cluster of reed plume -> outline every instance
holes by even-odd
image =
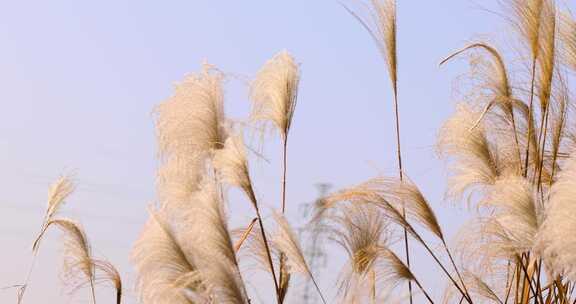
[[[403,170],[398,105],[396,30],[396,3],[391,0],[370,0],[369,14],[364,16],[346,8],[370,33],[387,64],[393,93],[398,174],[394,177],[377,176],[357,185],[333,193],[318,200],[312,224],[321,225],[325,235],[345,250],[348,260],[338,279],[339,292],[334,299],[326,299],[317,284],[296,236],[285,217],[288,137],[296,105],[299,80],[299,66],[287,52],[277,54],[263,66],[250,86],[251,116],[243,123],[233,122],[225,117],[223,90],[224,74],[207,63],[199,73],[190,75],[177,85],[173,96],[160,104],[155,111],[160,161],[158,177],[158,203],[149,208],[149,218],[133,248],[132,259],[137,275],[136,289],[140,303],[251,303],[244,279],[253,269],[244,269],[239,263],[249,259],[258,264],[274,284],[274,299],[267,299],[265,303],[285,303],[295,275],[312,280],[323,302],[358,303],[389,303],[395,295],[404,294],[400,301],[460,303],[574,303],[573,291],[576,284],[576,179],[576,156],[572,155],[576,142],[568,74],[576,69],[576,22],[568,13],[560,13],[554,0],[503,0],[503,5],[521,43],[520,57],[511,68],[496,47],[480,41],[471,44],[443,60],[441,64],[465,53],[471,55],[470,85],[454,113],[440,130],[437,145],[439,153],[449,163],[448,199],[465,202],[474,212],[474,217],[461,231],[452,249],[429,202]],[[70,220],[53,218],[61,203],[72,190],[69,180],[64,178],[53,186],[41,232],[34,245],[35,252],[43,233],[54,224],[67,234],[67,272],[93,288],[97,271],[115,284],[120,304],[121,286],[119,274],[109,263],[93,259],[81,228]],[[264,223],[257,192],[252,180],[244,138],[247,131],[274,129],[282,142],[282,173],[280,203],[272,221]],[[435,299],[417,278],[410,264],[410,241],[423,248],[432,258],[448,283],[443,299]],[[242,229],[230,230],[227,217],[227,190],[232,187],[240,189],[252,206],[254,219]],[[402,239],[403,254],[395,254],[393,242]],[[438,239],[432,242],[421,235],[424,230]]]

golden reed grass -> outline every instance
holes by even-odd
[[[483,41],[474,42],[442,59],[441,64],[469,55],[471,70],[466,75],[471,81],[455,110],[439,130],[436,147],[438,154],[448,165],[446,200],[465,205],[472,211],[472,218],[462,228],[454,241],[448,240],[431,204],[405,171],[402,162],[398,92],[397,16],[395,0],[369,0],[364,13],[344,7],[371,35],[385,61],[392,87],[398,173],[396,177],[378,176],[326,195],[317,201],[311,223],[345,255],[346,260],[337,279],[338,292],[330,299],[325,296],[302,248],[301,241],[285,217],[287,205],[287,147],[289,131],[294,121],[300,78],[300,64],[286,51],[282,51],[264,64],[249,86],[252,112],[241,128],[225,116],[223,82],[227,75],[208,64],[176,85],[174,94],[156,108],[155,114],[159,159],[157,185],[158,201],[149,208],[149,217],[132,249],[131,260],[136,271],[136,294],[140,303],[252,303],[255,296],[247,283],[255,272],[264,272],[273,284],[274,298],[266,299],[266,303],[285,303],[297,290],[293,277],[312,280],[323,303],[376,303],[425,301],[431,303],[565,304],[575,302],[576,266],[576,130],[568,73],[576,68],[576,20],[567,12],[560,12],[554,0],[500,0],[520,46],[520,58],[508,58],[502,48]],[[23,298],[41,241],[50,227],[58,227],[64,234],[64,279],[75,289],[90,285],[92,301],[96,302],[95,284],[101,281],[109,282],[116,290],[117,303],[121,303],[123,286],[119,273],[110,262],[93,257],[86,235],[78,223],[59,216],[60,208],[75,188],[69,177],[62,177],[50,188],[47,208],[40,231],[33,244],[34,259],[26,280],[19,290],[19,303]],[[249,148],[244,139],[249,131],[264,132],[271,128],[280,134],[282,167],[280,204],[269,221],[262,213],[258,193],[251,176]],[[429,256],[447,285],[441,299],[418,279],[419,269],[410,268],[409,238]],[[253,210],[252,221],[237,230],[229,227],[227,209],[231,199],[227,194],[231,187],[237,188],[246,196]],[[395,243],[401,240],[405,258],[397,256]],[[250,260],[257,267],[243,267]]]

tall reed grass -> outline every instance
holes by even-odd
[[[298,237],[284,215],[286,209],[295,206],[288,198],[288,137],[295,116],[301,67],[289,52],[282,51],[265,63],[250,85],[251,113],[244,123],[234,122],[225,116],[223,84],[226,75],[208,64],[176,85],[173,95],[157,106],[155,114],[159,159],[157,190],[158,202],[149,207],[149,218],[133,248],[131,258],[136,270],[136,292],[140,303],[254,303],[254,298],[246,284],[255,271],[263,271],[274,285],[273,295],[265,303],[286,303],[289,295],[298,291],[292,281],[296,277],[312,281],[323,303],[386,303],[399,294],[408,302],[550,304],[576,303],[573,291],[576,286],[576,133],[568,73],[576,71],[576,20],[567,12],[561,12],[554,0],[502,0],[503,14],[510,23],[521,46],[520,58],[508,58],[499,46],[478,40],[447,56],[439,65],[445,65],[459,57],[469,55],[471,71],[466,75],[472,84],[438,133],[437,153],[448,164],[446,199],[467,206],[474,215],[452,241],[448,240],[431,204],[405,171],[402,158],[398,90],[397,18],[394,0],[369,0],[367,15],[345,7],[370,34],[384,59],[391,83],[396,148],[398,175],[369,177],[365,182],[335,191],[319,199],[311,223],[321,227],[322,234],[344,252],[347,259],[337,280],[338,292],[331,298],[325,295],[307,261]],[[112,282],[117,294],[117,303],[121,302],[122,284],[118,271],[108,262],[93,258],[90,246],[80,224],[57,215],[60,207],[74,189],[72,182],[64,176],[50,188],[47,211],[32,249],[35,254],[45,233],[54,225],[65,234],[65,276],[75,287],[90,286],[92,302],[96,304],[95,283],[101,279]],[[281,196],[272,220],[263,216],[257,188],[251,177],[250,152],[244,140],[249,132],[261,132],[268,129],[276,130],[280,137],[282,149]],[[252,210],[254,219],[243,228],[232,230],[228,222],[228,191],[235,187],[244,194]],[[418,280],[419,272],[433,270],[448,283],[442,297]],[[413,269],[410,262],[412,246],[422,249],[435,263],[425,270]],[[240,266],[247,260],[253,260],[258,267],[248,269]],[[403,254],[395,253],[397,240],[402,242]],[[29,274],[18,298],[22,301]]]

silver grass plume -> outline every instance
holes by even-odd
[[[144,304],[194,304],[189,295],[193,293],[199,293],[206,290],[198,280],[193,280],[196,268],[193,258],[189,253],[184,252],[174,235],[173,230],[165,222],[165,213],[161,211],[149,210],[150,216],[132,250],[131,259],[136,271],[136,290],[140,301]]]
[[[541,115],[544,116],[547,110],[552,90],[552,85],[556,60],[556,32],[557,34],[556,25],[556,9],[554,0],[543,0],[543,4],[540,16],[540,25],[539,42],[538,46],[540,50],[538,58],[539,83],[540,93],[539,95],[541,104]]]
[[[542,19],[541,13],[545,0],[511,0],[510,8],[515,18],[514,24],[519,33],[524,39],[530,50],[533,58],[538,58],[540,50],[539,44],[540,38],[539,39]]]
[[[107,261],[103,260],[92,260],[95,269],[97,274],[95,280],[97,282],[103,281],[108,282],[112,284],[116,291],[116,304],[120,304],[122,299],[123,290],[121,277],[118,271],[114,265]],[[100,275],[97,273],[103,273]]]
[[[438,265],[462,295],[467,302],[472,302],[466,291],[465,286],[461,287],[454,279],[426,242],[407,219],[406,214],[411,214],[408,210],[411,204],[403,204],[406,208],[406,212],[401,211],[401,206],[387,200],[385,193],[386,188],[378,178],[375,178],[355,186],[336,192],[321,199],[319,204],[317,204],[316,219],[321,216],[328,216],[331,214],[330,209],[344,207],[343,202],[349,202],[355,205],[372,205],[378,207],[386,219],[396,224],[404,229],[406,233],[415,238],[418,242],[422,244]]]
[[[456,201],[463,197],[467,194],[467,200],[470,201],[474,192],[483,190],[496,182],[499,176],[506,172],[519,172],[517,168],[507,166],[508,162],[502,161],[510,157],[506,155],[498,155],[503,151],[496,151],[489,139],[482,122],[475,125],[481,114],[465,104],[459,104],[455,114],[445,122],[439,133],[437,145],[440,156],[451,159],[450,170],[452,174],[449,178],[447,196]]]
[[[61,229],[64,234],[64,252],[63,275],[63,279],[66,284],[72,287],[74,291],[88,284],[90,285],[92,294],[92,302],[96,303],[94,286],[95,276],[95,269],[91,254],[91,249],[86,236],[83,230],[78,223],[68,219],[52,219],[46,224],[45,229],[46,230],[53,225]]]
[[[481,203],[483,207],[487,207],[492,211],[486,218],[484,233],[490,234],[495,237],[491,251],[500,250],[499,255],[504,258],[510,258],[533,249],[535,238],[540,226],[541,218],[540,204],[537,199],[536,193],[531,183],[522,177],[516,176],[507,176],[498,180],[490,190],[487,198]]]
[[[416,185],[408,179],[401,181],[397,178],[387,177],[376,177],[354,186],[349,187],[333,193],[320,199],[316,212],[318,217],[329,210],[330,208],[337,207],[339,203],[348,201],[356,205],[371,202],[378,203],[376,202],[384,201],[397,210],[401,210],[404,204],[408,220],[414,220],[441,239],[444,238],[443,233],[435,214],[427,201]]]
[[[277,229],[276,234],[272,237],[272,242],[277,250],[284,254],[286,257],[287,273],[298,273],[307,276],[311,279],[324,303],[327,303],[305,259],[300,243],[289,224],[283,215],[275,213],[274,217],[277,224]]]
[[[341,208],[341,212],[331,216],[327,225],[332,234],[331,238],[347,252],[348,256],[347,265],[340,275],[340,289],[344,303],[362,298],[362,291],[366,291],[366,286],[371,285],[372,301],[377,297],[375,287],[378,281],[386,288],[390,290],[400,283],[416,279],[405,264],[387,247],[391,236],[387,222],[378,209],[371,205],[348,205]],[[429,301],[431,301],[426,292],[422,289]],[[417,286],[422,287],[417,281]]]
[[[176,201],[187,201],[192,193],[196,190],[205,169],[205,160],[213,155],[214,151],[222,148],[227,135],[225,123],[222,86],[223,74],[208,64],[204,64],[202,71],[188,76],[180,83],[176,85],[173,95],[156,107],[156,125],[159,154],[162,162],[158,174],[158,190],[161,203],[166,204]]]
[[[520,142],[518,138],[517,124],[514,112],[516,100],[513,95],[513,92],[509,81],[508,72],[503,58],[495,48],[486,43],[479,42],[473,43],[454,53],[441,61],[440,65],[444,64],[462,53],[476,49],[484,50],[489,55],[491,59],[487,69],[480,69],[479,73],[474,75],[480,81],[480,85],[472,89],[480,92],[487,91],[488,93],[487,99],[482,115],[479,117],[478,122],[483,119],[487,112],[494,108],[500,108],[505,115],[507,123],[510,127],[510,131],[512,132],[515,144],[515,148],[517,156],[518,168],[521,169],[522,161]]]
[[[219,189],[212,176],[206,175],[198,190],[191,198],[192,203],[179,209],[180,216],[175,219],[175,227],[178,233],[182,233],[182,239],[195,245],[191,249],[198,275],[206,286],[211,296],[219,303],[248,303],[245,287],[239,270],[235,252],[228,227],[228,221]]]
[[[561,47],[562,51],[561,53],[563,61],[573,70],[576,71],[576,20],[568,12],[563,12],[560,17],[559,31]]]
[[[33,257],[24,283],[18,288],[17,301],[18,304],[22,303],[27,287],[31,277],[36,260],[39,244],[47,228],[48,224],[64,203],[66,199],[74,190],[74,185],[68,176],[64,175],[60,177],[49,187],[46,211],[42,222],[40,231],[36,237],[32,245]]]
[[[341,211],[327,218],[328,221],[327,228],[330,232],[330,238],[343,248],[346,252],[348,256],[347,268],[344,269],[339,279],[340,291],[344,299],[348,299],[358,296],[354,294],[366,288],[369,273],[377,271],[374,268],[380,252],[379,249],[389,242],[390,234],[387,223],[385,219],[376,208],[368,205],[353,205],[342,206]]]
[[[268,259],[266,248],[262,235],[261,229],[253,229],[247,232],[244,228],[233,232],[233,235],[239,238],[246,236],[241,248],[238,250],[240,262],[250,259],[254,261],[256,268],[267,272],[271,275],[272,273]],[[278,261],[279,252],[276,247],[268,240],[268,245],[271,250],[272,258],[275,265]]]
[[[70,194],[74,191],[75,186],[74,185],[68,176],[61,176],[50,186],[49,190],[47,203],[47,207],[42,225],[41,231],[35,240],[33,246],[33,250],[35,251],[38,249],[39,243],[46,228],[49,223]]]
[[[271,123],[280,133],[283,138],[286,139],[291,125],[297,101],[298,86],[300,77],[299,67],[292,56],[287,51],[283,51],[277,54],[264,65],[258,73],[256,79],[252,82],[250,94],[253,104],[250,119],[255,122],[264,124]]]
[[[251,180],[249,170],[248,162],[246,156],[245,148],[241,134],[230,136],[226,141],[223,149],[216,152],[213,159],[213,165],[222,182],[240,188],[249,199],[255,211],[266,249],[268,260],[272,274],[278,300],[280,303],[280,291],[278,282],[276,277],[272,259],[272,253],[268,243],[259,206]]]
[[[576,192],[576,158],[572,155],[565,163],[563,169],[558,175],[556,182],[552,186],[550,193],[550,198],[541,229],[538,233],[537,238],[537,251],[540,255],[547,266],[554,275],[564,275],[571,280],[576,280],[576,254],[576,239],[573,232],[576,227],[575,209],[574,211]]]
[[[208,64],[204,64],[201,73],[188,75],[182,82],[177,84],[173,95],[156,107],[156,121],[157,137],[160,155],[165,156],[193,153],[201,154],[222,146],[226,136],[226,132],[224,124],[224,113],[222,83],[223,75]]]
[[[217,171],[219,176],[223,182],[241,189],[245,194],[254,206],[257,202],[249,172],[248,162],[246,156],[246,151],[242,137],[242,135],[235,135],[230,137],[225,141],[224,148],[216,152],[213,160],[213,164]]]

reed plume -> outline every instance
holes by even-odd
[[[524,253],[532,251],[535,243],[536,234],[540,228],[542,213],[537,197],[536,190],[529,181],[520,176],[513,175],[500,178],[489,190],[485,198],[479,203],[480,213],[478,217],[472,219],[469,224],[462,228],[459,239],[460,246],[458,250],[462,256],[466,256],[467,272],[471,271],[474,265],[478,265],[475,275],[480,276],[486,272],[493,274],[499,272],[492,267],[505,264],[509,261],[514,260]]]
[[[251,91],[251,95],[253,102],[253,107],[251,115],[251,120],[262,123],[264,131],[267,123],[275,126],[280,133],[282,141],[282,169],[281,192],[281,210],[283,214],[286,209],[287,149],[288,145],[288,135],[295,110],[297,99],[298,86],[300,78],[299,68],[290,54],[286,51],[282,51],[267,62],[259,72],[252,85]],[[279,276],[280,285],[288,286],[289,278],[284,273],[284,256],[280,255]]]
[[[172,96],[156,107],[156,125],[158,146],[160,155],[165,156],[178,155],[182,153],[193,153],[200,155],[222,146],[226,137],[226,131],[224,123],[224,113],[222,84],[223,74],[205,62],[200,73],[188,75],[184,80],[176,85]]]
[[[96,304],[95,287],[95,269],[91,254],[91,249],[86,236],[83,230],[78,223],[68,219],[52,219],[46,224],[44,233],[50,227],[54,225],[61,229],[64,234],[64,257],[63,274],[64,282],[72,286],[74,291],[75,290],[89,283],[91,290],[92,298],[92,302]]]
[[[540,57],[541,45],[541,38],[540,38],[542,19],[542,11],[546,0],[530,0],[526,1],[518,0],[511,0],[511,6],[514,17],[514,23],[520,35],[524,40],[530,52],[531,62],[531,82],[528,108],[527,121],[531,121],[533,116],[533,103],[536,75],[537,61]],[[524,168],[523,174],[526,178],[528,174],[531,145],[527,144],[525,149]],[[531,140],[533,129],[529,127],[526,137],[526,142],[529,143]]]
[[[517,168],[507,168],[506,163],[503,163],[488,138],[482,123],[475,123],[481,115],[470,106],[466,104],[459,104],[454,115],[446,121],[439,132],[437,145],[440,156],[445,157],[450,157],[452,162],[450,166],[451,175],[448,180],[447,196],[452,199],[459,200],[465,196],[470,203],[474,193],[479,192],[494,184],[503,172],[516,172]]]
[[[331,195],[326,196],[317,207],[321,209],[343,208],[348,205],[340,203],[349,202],[355,205],[372,205],[377,207],[382,213],[386,219],[404,229],[405,232],[413,237],[423,246],[466,300],[467,302],[472,303],[471,299],[467,293],[465,286],[460,286],[454,279],[439,259],[436,254],[408,220],[406,215],[412,212],[417,213],[417,208],[413,211],[405,212],[413,204],[404,204],[398,207],[398,203],[390,202],[386,197],[386,183],[383,183],[381,179],[376,178],[352,187],[341,190]],[[321,210],[316,213],[321,216],[326,216],[332,213],[327,210]]]
[[[258,73],[251,86],[252,111],[249,118],[254,122],[262,124],[265,128],[269,123],[278,130],[284,141],[287,141],[288,134],[292,121],[297,101],[298,86],[300,78],[299,66],[287,51],[283,51],[277,54],[264,65]]]
[[[400,283],[415,280],[414,276],[403,262],[387,247],[391,237],[391,232],[386,220],[376,207],[369,205],[347,205],[342,207],[337,214],[328,217],[328,228],[330,232],[330,238],[338,244],[347,252],[348,258],[347,266],[342,272],[339,280],[340,288],[343,298],[343,302],[362,299],[362,295],[369,287],[371,303],[376,302],[376,283],[381,282],[387,289],[393,289]],[[426,292],[422,289],[428,300],[433,303]]]
[[[262,270],[272,275],[272,271],[268,259],[267,250],[263,238],[261,230],[257,229],[248,230],[244,229],[239,229],[233,232],[233,235],[244,240],[241,247],[238,252],[240,261],[251,259],[255,262],[256,269]],[[272,242],[268,239],[268,249],[270,247],[272,259],[275,264],[279,259],[279,252]]]
[[[576,241],[570,231],[575,230],[574,211],[574,199],[576,196],[576,158],[572,157],[565,162],[563,170],[558,173],[558,177],[551,189],[549,205],[546,211],[542,225],[537,237],[537,246],[539,254],[543,257],[545,263],[549,268],[553,275],[562,275],[572,280],[576,280],[576,257],[574,254]]]
[[[562,50],[561,54],[563,61],[568,67],[575,71],[576,71],[576,21],[571,14],[565,12],[560,15],[559,33]]]
[[[111,283],[114,287],[116,291],[116,304],[120,304],[122,300],[122,293],[123,293],[121,276],[115,266],[109,262],[104,260],[91,260],[97,273],[100,272],[103,274],[101,276],[97,276],[95,280],[97,281],[103,281]]]
[[[184,251],[174,235],[173,229],[166,224],[166,215],[164,211],[149,210],[150,216],[132,250],[131,260],[136,270],[136,290],[138,294],[138,299],[144,304],[159,303],[193,304],[189,294],[206,292],[200,280],[194,280],[193,274],[197,273],[194,259],[190,253]]]
[[[245,149],[241,135],[236,135],[228,138],[225,143],[224,148],[218,151],[214,157],[213,164],[223,182],[241,189],[250,201],[256,213],[266,251],[268,261],[273,278],[278,302],[281,303],[280,298],[280,292],[279,285],[277,280],[273,263],[271,249],[269,248],[265,230],[257,199],[251,181]]]
[[[518,164],[518,169],[522,168],[522,160],[520,142],[518,138],[518,131],[514,112],[516,100],[513,93],[509,79],[508,72],[503,58],[499,52],[493,47],[485,43],[480,42],[469,45],[460,50],[455,52],[441,61],[440,65],[444,64],[462,53],[476,49],[484,50],[491,58],[488,70],[481,70],[480,75],[474,75],[482,82],[479,86],[474,88],[475,90],[488,92],[488,100],[481,115],[477,121],[479,124],[489,110],[493,107],[499,108],[505,115],[511,128],[513,135]]]
[[[387,65],[387,69],[393,91],[393,95],[395,119],[396,145],[396,149],[398,170],[399,179],[403,179],[403,170],[400,133],[400,123],[398,97],[398,71],[397,48],[397,25],[396,0],[370,0],[370,14],[369,18],[364,19],[346,7],[345,8],[350,14],[356,18],[372,37],[381,54]],[[410,259],[409,246],[407,232],[404,231],[405,256],[408,267],[410,267]],[[410,303],[412,303],[412,286],[410,280],[408,286],[410,298]]]
[[[73,192],[75,187],[74,185],[68,176],[61,176],[50,186],[49,190],[47,203],[47,207],[42,225],[41,231],[35,240],[33,246],[33,251],[37,250],[42,237],[47,225],[53,218],[60,208],[65,202],[66,198]]]
[[[286,256],[287,271],[290,273],[298,273],[306,275],[312,280],[322,300],[322,302],[326,304],[326,301],[306,261],[300,245],[300,243],[287,221],[281,214],[275,214],[275,218],[277,225],[277,231],[272,240],[272,241],[277,249]]]
[[[176,84],[173,95],[156,107],[156,129],[159,155],[161,159],[161,165],[158,172],[158,191],[160,202],[166,204],[177,202],[188,201],[191,195],[197,190],[206,166],[206,160],[212,157],[215,151],[222,148],[225,140],[228,135],[225,123],[222,84],[224,75],[213,67],[205,63],[200,73],[188,75],[181,83]]]
[[[63,175],[53,182],[49,188],[47,202],[47,206],[40,230],[33,243],[32,249],[33,253],[32,261],[30,266],[24,283],[19,286],[17,298],[17,302],[18,304],[22,303],[28,285],[31,277],[36,260],[39,245],[48,224],[59,210],[69,195],[73,192],[75,187],[69,176]]]
[[[249,171],[248,163],[246,155],[246,150],[241,133],[230,137],[225,141],[224,148],[216,152],[213,160],[213,164],[218,173],[218,175],[223,182],[241,189],[250,201],[253,206],[257,209],[257,201],[253,187]]]
[[[503,304],[504,302],[500,298],[497,293],[490,285],[479,276],[478,276],[473,273],[469,272],[464,272],[464,279],[470,287],[471,292],[493,303],[498,303]]]
[[[221,197],[218,185],[211,176],[206,176],[199,189],[191,199],[193,203],[178,210],[182,218],[176,218],[175,227],[183,234],[182,239],[194,244],[191,250],[199,276],[209,291],[212,298],[219,303],[248,303],[245,287],[239,270],[236,255],[228,228],[227,219],[224,208],[224,203]]]

